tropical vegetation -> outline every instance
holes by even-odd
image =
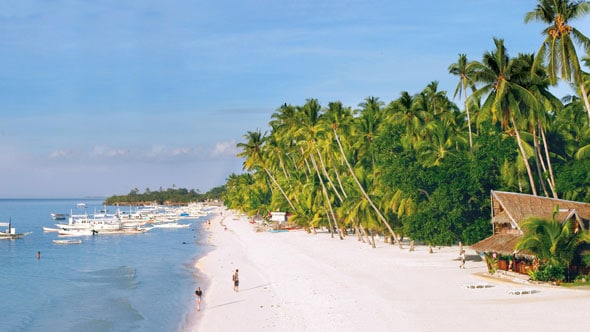
[[[538,261],[538,268],[530,272],[531,276],[533,280],[562,282],[563,281],[569,281],[573,274],[570,268],[577,252],[581,245],[590,243],[590,233],[583,231],[580,227],[576,227],[577,222],[571,219],[562,224],[552,218],[552,220],[547,220],[540,218],[530,218],[523,223],[522,227],[524,234],[517,244],[516,249],[532,254]]]
[[[267,215],[269,211],[288,211],[293,221],[313,233],[318,227],[328,228],[334,237],[342,238],[352,231],[361,239],[375,245],[374,235],[380,235],[391,244],[399,244],[401,239],[408,238],[432,245],[471,244],[490,235],[490,190],[501,190],[590,202],[590,108],[587,101],[590,76],[582,70],[581,64],[590,65],[590,42],[569,22],[589,12],[589,5],[586,1],[539,0],[536,8],[525,15],[525,22],[539,20],[549,25],[543,32],[546,37],[537,53],[511,55],[503,39],[493,38],[490,51],[469,61],[466,54],[459,54],[457,62],[449,65],[449,73],[459,79],[453,96],[461,102],[456,104],[433,80],[418,92],[402,91],[397,99],[387,102],[370,95],[353,108],[336,101],[323,105],[313,97],[301,105],[282,104],[271,116],[268,130],[248,131],[238,146],[246,173],[229,175],[223,197],[226,206],[253,215]],[[560,99],[551,92],[560,78],[572,84],[574,95]]]
[[[179,188],[173,187],[165,190],[162,188],[154,192],[147,187],[142,194],[139,189],[135,188],[130,191],[128,195],[115,195],[108,197],[103,204],[110,205],[138,205],[146,203],[169,204],[178,205],[187,204],[193,202],[200,202],[205,201],[220,200],[225,191],[225,186],[216,187],[203,194],[199,193],[199,191],[194,189]]]

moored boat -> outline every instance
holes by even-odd
[[[57,233],[61,236],[92,236],[97,234],[97,232],[93,230],[89,229],[71,229],[65,230],[67,229],[60,229]]]
[[[51,213],[51,216],[53,220],[65,220],[67,216],[66,214],[62,213]]]
[[[55,244],[65,245],[66,244],[81,244],[82,242],[82,240],[78,239],[58,239],[51,241]]]
[[[152,226],[156,228],[186,228],[190,227],[191,224],[182,224],[175,222],[167,222],[165,223],[154,223]]]
[[[21,238],[31,233],[17,233],[15,228],[11,226],[13,225],[12,224],[9,220],[9,222],[0,222],[0,228],[4,228],[4,230],[0,229],[0,239],[16,239]]]

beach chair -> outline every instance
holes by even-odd
[[[518,289],[510,290],[508,293],[512,295],[527,295],[534,294],[536,291],[532,289],[526,288],[522,289]]]
[[[469,283],[464,283],[464,286],[467,288],[471,289],[475,289],[490,288],[494,286],[485,282],[471,282]]]

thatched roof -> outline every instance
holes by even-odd
[[[516,193],[497,191],[491,191],[492,218],[492,223],[496,225],[503,225],[510,224],[513,230],[506,234],[500,232],[477,243],[470,247],[477,252],[494,252],[505,255],[511,255],[514,251],[518,240],[522,237],[521,224],[526,220],[532,217],[542,218],[549,220],[553,219],[553,212],[556,206],[560,209],[555,215],[555,220],[562,222],[571,219],[577,220],[583,228],[587,230],[590,219],[590,204],[551,198]]]
[[[516,228],[520,228],[520,224],[525,220],[532,217],[536,217],[551,220],[555,206],[558,206],[559,211],[555,216],[555,220],[562,222],[570,218],[574,218],[580,221],[584,228],[590,220],[590,204],[559,199],[508,192],[492,191],[492,223],[496,223],[501,224],[510,223]]]
[[[496,234],[481,241],[469,247],[478,252],[494,252],[505,255],[512,255],[515,249],[516,244],[523,235],[509,234]]]

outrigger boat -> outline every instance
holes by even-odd
[[[0,239],[16,239],[21,238],[29,234],[31,233],[16,233],[16,230],[12,225],[10,221],[8,222],[0,222]],[[4,228],[4,230],[1,229]]]
[[[153,223],[152,226],[156,228],[186,228],[190,227],[191,224],[182,224],[175,222],[165,222],[163,223]]]
[[[81,244],[82,242],[82,240],[78,239],[57,239],[52,241],[55,244],[61,244],[59,245],[68,244]]]
[[[53,220],[65,220],[67,216],[67,214],[61,213],[51,213],[51,216]]]

